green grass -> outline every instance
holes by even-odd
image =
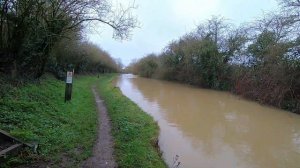
[[[72,102],[64,103],[64,93],[65,85],[63,81],[59,81],[50,76],[46,76],[38,83],[26,84],[20,87],[15,87],[2,80],[0,83],[0,128],[21,139],[27,142],[38,142],[40,146],[39,151],[41,155],[24,155],[8,159],[4,166],[11,167],[21,164],[29,164],[40,161],[52,163],[54,167],[60,167],[63,159],[67,160],[64,167],[79,167],[82,161],[91,155],[92,146],[96,137],[97,119],[96,109],[93,95],[91,91],[91,85],[96,82],[96,78],[92,77],[79,77],[74,80],[73,91],[73,97]]]
[[[157,123],[149,115],[144,112],[135,104],[121,93],[120,90],[112,85],[112,81],[115,79],[116,75],[102,75],[100,79],[98,87],[108,109],[112,122],[113,130],[112,130],[115,141],[115,150],[117,162],[119,167],[138,168],[138,167],[149,168],[155,168],[166,167],[166,166],[160,155],[157,145],[157,141],[159,130]]]
[[[117,76],[113,74],[109,75],[102,75],[99,79],[92,76],[83,76],[79,77],[74,80],[72,101],[64,104],[64,93],[65,85],[63,81],[59,81],[48,75],[41,80],[40,83],[30,83],[19,87],[15,87],[0,78],[0,128],[27,142],[38,142],[40,145],[40,155],[28,154],[22,155],[8,159],[5,165],[0,165],[6,167],[12,167],[22,164],[29,164],[41,162],[52,163],[51,167],[80,167],[83,161],[91,155],[92,147],[96,138],[97,120],[96,108],[93,95],[91,91],[91,86],[97,83],[101,95],[104,99],[108,109],[112,122],[113,129],[112,129],[115,140],[115,151],[117,162],[120,167],[128,167],[132,168],[139,167],[149,167],[158,168],[166,166],[160,155],[157,145],[157,141],[159,130],[157,124],[149,115],[144,112],[135,104],[123,95],[120,90],[114,87],[111,82]]]

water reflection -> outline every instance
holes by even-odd
[[[161,130],[159,139],[164,158],[170,166],[174,156],[179,155],[179,159],[182,163],[182,167],[290,167],[299,167],[300,163],[300,116],[264,106],[241,99],[228,93],[196,88],[189,86],[163,81],[141,78],[130,75],[121,75],[117,84],[125,95],[135,102],[145,111],[149,113],[157,120]]]

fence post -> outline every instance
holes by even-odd
[[[68,101],[70,101],[72,98],[72,89],[73,77],[73,73],[72,71],[68,71],[67,74],[66,81],[65,96],[65,102]]]

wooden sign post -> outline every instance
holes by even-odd
[[[70,101],[72,97],[72,89],[73,77],[73,73],[72,71],[68,71],[67,73],[66,82],[65,97],[65,102],[68,101]]]

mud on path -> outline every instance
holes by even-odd
[[[114,149],[113,148],[114,144],[112,135],[111,134],[111,126],[110,119],[108,115],[106,106],[104,105],[103,101],[96,90],[95,86],[93,86],[92,89],[95,99],[97,107],[98,115],[98,124],[97,139],[95,144],[93,148],[93,156],[86,161],[83,165],[82,167],[87,168],[113,168],[117,167],[113,153],[114,153]]]

